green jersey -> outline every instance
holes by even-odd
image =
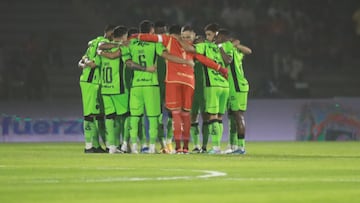
[[[165,48],[161,43],[157,43],[140,41],[137,39],[131,39],[129,46],[129,51],[130,55],[123,57],[123,61],[130,59],[134,62],[142,66],[147,67],[154,66],[157,62],[157,55],[161,56]],[[158,86],[159,84],[157,72],[152,72],[154,73],[148,72],[135,70],[133,76],[132,83],[132,87],[147,86]]]
[[[245,55],[234,47],[233,57],[233,61],[230,65],[229,73],[230,72],[228,80],[229,80],[230,86],[230,91],[233,92],[245,92],[249,91],[249,87],[247,79],[245,77],[242,65],[242,61],[244,56]]]
[[[80,77],[80,81],[85,82],[100,84],[100,72],[99,67],[93,68],[87,67],[85,68],[84,68]],[[93,61],[97,60],[96,58],[98,57],[96,53],[97,49],[99,43],[104,42],[109,42],[109,40],[102,36],[100,36],[88,42],[88,47],[84,56],[90,60],[94,60]]]
[[[224,67],[225,65],[221,54],[219,49],[216,44],[208,42],[203,42],[205,43],[200,43],[196,44],[196,52],[205,56],[211,59]],[[204,82],[204,87],[229,87],[229,84],[226,78],[225,78],[218,72],[212,69],[208,68],[204,68],[204,74],[203,78]]]
[[[166,69],[166,63],[164,58],[160,57],[157,60],[157,69],[159,84],[160,86],[164,86],[165,81]]]
[[[127,92],[127,90],[125,80],[125,64],[121,57],[113,59],[111,59],[104,57],[100,57],[101,71],[101,94],[123,94]],[[111,49],[110,52],[115,52],[119,50],[120,49],[122,55],[128,55],[128,50],[126,47],[120,46],[122,47],[116,47]]]

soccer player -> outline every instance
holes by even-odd
[[[229,110],[228,108],[230,127],[230,147],[225,153],[245,154],[245,122],[244,113],[247,108],[247,98],[249,89],[249,85],[247,79],[245,78],[244,71],[242,65],[242,61],[245,54],[250,54],[252,53],[251,49],[241,44],[239,40],[233,40],[231,41],[228,30],[220,29],[216,37],[215,43],[225,48],[226,47],[233,48],[233,58],[232,62],[229,67],[230,68],[229,81],[230,90],[229,93]]]
[[[193,100],[191,112],[191,124],[190,133],[194,148],[192,151],[194,153],[199,153],[200,151],[200,140],[199,136],[200,136],[198,117],[199,113],[201,114],[204,112],[204,108],[203,83],[203,65],[197,61],[196,61],[194,69],[195,83],[194,95]],[[181,32],[181,36],[182,40],[186,41],[191,44],[195,43],[196,38],[196,34],[190,25],[186,25],[182,27]]]
[[[205,107],[205,111],[207,114],[207,119],[204,126],[208,125],[208,132],[211,136],[212,142],[212,149],[207,152],[213,154],[220,154],[221,150],[220,146],[223,130],[222,117],[226,110],[226,107],[229,94],[229,85],[228,80],[221,75],[214,71],[208,68],[204,69],[204,87]],[[222,55],[223,49],[218,47],[214,42],[215,37],[218,30],[218,24],[210,24],[205,27],[205,32],[207,41],[203,43],[197,43],[196,48],[197,52],[203,54],[211,59],[215,61],[225,67],[232,59],[224,60]],[[204,133],[203,138],[203,142],[202,151],[206,151],[207,141],[208,138],[206,133]],[[232,56],[231,52],[226,54]]]
[[[165,84],[166,66],[165,59],[161,57],[160,56],[157,60],[157,69],[160,91],[160,95],[161,109],[162,111],[159,117],[159,122],[158,139],[160,143],[161,146],[160,153],[170,153],[173,151],[171,142],[172,144],[173,134],[171,129],[172,125],[172,122],[171,113],[169,113],[168,112],[165,108]],[[168,29],[166,23],[160,20],[155,22],[154,26],[155,32],[155,34],[166,34]],[[167,120],[164,121],[166,125],[166,132],[164,130],[163,116],[165,112],[166,113],[168,113],[167,119]],[[165,135],[166,134],[166,138],[165,140]]]
[[[113,30],[115,26],[111,25],[107,25],[104,30],[104,36],[100,36],[88,42],[88,47],[85,54],[82,58],[79,63],[79,67],[82,68],[82,73],[80,77],[80,86],[82,94],[83,111],[84,119],[84,124],[85,146],[84,153],[102,153],[106,152],[100,147],[99,138],[98,134],[100,134],[104,143],[105,141],[105,129],[104,119],[101,111],[103,110],[102,101],[99,90],[100,80],[100,74],[99,67],[94,64],[95,58],[97,56],[96,51],[99,43],[111,40],[113,34]]]
[[[184,153],[186,155],[189,151],[188,147],[190,136],[190,129],[191,123],[190,112],[192,105],[193,94],[195,82],[194,77],[193,68],[184,64],[180,64],[167,61],[167,72],[165,82],[165,99],[166,107],[171,111],[173,119],[173,131],[176,145],[175,149],[178,154]],[[137,36],[140,40],[147,41],[162,42],[169,52],[179,57],[183,57],[186,59],[196,59],[219,72],[222,74],[227,76],[227,69],[223,68],[218,64],[199,54],[195,54],[195,48],[190,44],[180,39],[181,37],[181,27],[178,25],[172,25],[169,30],[169,35],[162,35],[140,34]],[[181,147],[181,141],[183,141],[183,147]]]
[[[155,153],[155,143],[158,136],[158,126],[159,122],[158,118],[161,112],[160,96],[159,81],[158,83],[157,73],[149,73],[134,71],[134,76],[131,87],[130,96],[131,129],[130,134],[132,145],[132,153],[137,153],[137,143],[138,125],[140,118],[144,113],[144,109],[146,110],[146,114],[149,120],[149,153]],[[182,58],[170,55],[166,50],[162,43],[144,42],[134,38],[130,40],[129,47],[131,59],[136,63],[140,64],[145,67],[151,66],[155,66],[157,58],[156,55],[164,57],[169,61],[172,61],[176,63],[193,64],[193,60],[186,60]],[[147,20],[145,20],[140,23],[139,29],[140,33],[154,34],[154,24]]]
[[[123,152],[116,147],[119,145],[118,136],[121,130],[121,127],[126,129],[126,119],[122,126],[119,117],[124,117],[129,113],[128,104],[129,93],[125,83],[125,63],[120,56],[124,57],[129,54],[127,47],[120,45],[127,41],[127,28],[123,26],[117,26],[114,30],[114,34],[113,43],[118,43],[118,46],[110,49],[109,52],[99,50],[98,53],[101,57],[97,64],[101,64],[101,85],[101,92],[104,103],[105,114],[106,138],[106,144],[109,149],[110,154]],[[130,60],[126,62],[126,67],[138,70],[147,71],[146,67],[136,64]],[[155,67],[151,70],[154,71]],[[107,47],[104,46],[100,48]]]

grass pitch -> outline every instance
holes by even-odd
[[[83,143],[26,143],[16,144],[12,143],[0,144],[0,203],[50,203],[82,203],[101,202],[105,203],[118,202],[174,203],[179,202],[212,202],[227,203],[242,202],[246,203],[259,202],[293,203],[300,202],[324,202],[329,203],[342,202],[358,202],[360,197],[360,142],[247,142],[247,155],[211,155],[201,154],[179,155],[108,154],[83,154]]]

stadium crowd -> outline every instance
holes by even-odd
[[[335,71],[342,67],[355,67],[359,65],[359,41],[360,3],[356,0],[339,1],[335,0],[316,0],[311,2],[298,0],[293,1],[281,0],[251,0],[245,1],[227,0],[223,1],[209,0],[171,0],[167,1],[155,0],[150,4],[143,0],[123,1],[110,0],[105,2],[83,0],[71,2],[89,9],[96,22],[103,24],[109,22],[126,24],[128,26],[136,25],[141,19],[148,19],[155,20],[162,19],[168,23],[190,24],[194,27],[196,32],[200,33],[202,28],[209,22],[217,22],[233,31],[243,42],[253,48],[257,57],[250,57],[244,62],[248,68],[249,79],[252,83],[251,97],[297,97],[301,96],[294,90],[294,82],[307,83],[303,76],[312,70],[325,71]],[[52,40],[48,36],[49,44],[46,39],[32,48],[27,45],[32,42],[30,35],[19,48],[10,51],[0,41],[0,67],[1,99],[15,99],[20,95],[25,95],[29,100],[46,98],[48,85],[46,72],[35,63],[27,64],[27,57],[39,58],[35,55],[41,54],[42,63],[55,64],[62,64],[61,57],[64,53],[58,40]],[[33,89],[43,89],[40,95],[34,95]],[[19,70],[25,63],[27,67],[27,73]],[[65,30],[58,33],[61,37],[67,35]],[[36,49],[41,51],[31,51],[29,56],[26,50]],[[34,75],[32,70],[39,71],[39,75]],[[29,33],[32,33],[38,28],[34,27]],[[70,3],[60,1],[56,4]],[[71,67],[71,63],[62,65]],[[304,96],[316,97],[316,95],[305,95]],[[41,0],[33,3],[41,4]],[[37,80],[38,76],[44,80]],[[14,92],[23,92],[15,95]],[[9,0],[9,4],[15,3]]]

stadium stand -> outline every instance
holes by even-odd
[[[171,0],[167,1],[154,0],[152,5],[145,4],[143,0],[121,1],[110,0],[105,2],[97,1],[47,1],[43,0],[25,1],[15,1],[5,0],[0,2],[0,31],[1,81],[0,99],[11,99],[34,98],[29,93],[28,84],[43,88],[44,95],[39,98],[50,99],[80,99],[80,91],[78,85],[78,77],[80,73],[76,66],[78,60],[86,49],[87,41],[101,34],[103,27],[108,23],[117,23],[133,26],[143,19],[164,19],[169,23],[192,24],[201,34],[203,25],[215,21],[228,28],[245,44],[252,48],[254,53],[244,61],[245,72],[251,84],[250,98],[300,98],[309,97],[314,98],[339,97],[359,97],[360,76],[360,36],[356,34],[352,17],[360,5],[357,0],[339,1],[329,0],[303,1],[273,0],[241,1],[230,0],[221,2],[214,0],[204,1]],[[37,77],[30,79],[34,72],[39,73]],[[42,68],[36,67],[42,65],[28,65],[30,64],[44,64]],[[34,59],[41,58],[40,62]]]

